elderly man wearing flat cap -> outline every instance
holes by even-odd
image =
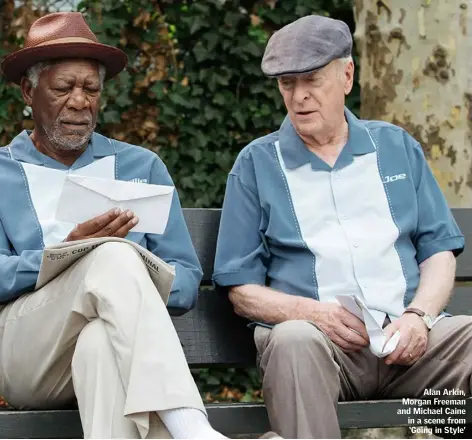
[[[199,392],[190,372],[169,313],[182,314],[195,306],[201,271],[175,191],[166,230],[162,235],[129,232],[140,220],[131,212],[112,211],[79,225],[56,221],[55,214],[62,186],[68,174],[165,185],[173,185],[167,169],[157,155],[145,149],[104,137],[94,132],[103,82],[114,77],[126,66],[127,60],[123,51],[99,43],[80,13],[55,13],[37,20],[30,29],[24,48],[6,57],[1,66],[6,79],[20,85],[25,102],[32,110],[35,128],[21,133],[7,146],[0,149],[0,301],[0,392],[14,408],[56,408],[77,399],[85,438],[225,438],[210,426]],[[167,309],[156,289],[142,260],[134,249],[126,243],[106,243],[88,254],[44,287],[34,292],[44,247],[62,242],[105,236],[128,237],[175,267],[176,273]]]
[[[352,42],[350,30],[345,23],[322,16],[307,16],[285,26],[269,39],[262,63],[265,74],[276,79],[288,113],[279,130],[254,141],[241,151],[229,175],[222,213],[213,281],[228,291],[236,313],[251,321],[263,380],[263,392],[272,427],[285,438],[340,438],[336,407],[338,400],[359,400],[373,398],[420,397],[427,388],[460,390],[470,397],[472,362],[472,317],[447,317],[442,312],[451,294],[455,275],[455,257],[463,251],[464,240],[417,141],[401,128],[385,122],[358,120],[345,106],[345,97],[352,89],[354,68],[351,56]]]

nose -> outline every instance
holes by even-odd
[[[292,97],[293,101],[297,104],[302,104],[304,100],[308,99],[309,95],[307,88],[302,85],[304,84],[296,84],[293,93]]]
[[[84,91],[81,87],[75,87],[72,91],[70,95],[66,106],[70,109],[79,110],[79,111],[90,107],[90,104]]]

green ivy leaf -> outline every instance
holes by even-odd
[[[212,52],[216,47],[220,39],[218,33],[214,31],[210,32],[207,32],[204,37],[204,39],[207,43],[206,47],[209,52]]]
[[[242,112],[238,109],[232,113],[233,118],[237,121],[241,129],[245,130],[246,128],[246,121]]]
[[[196,59],[197,63],[200,63],[205,60],[209,58],[209,53],[207,49],[205,48],[201,42],[198,42],[193,49],[193,53]]]

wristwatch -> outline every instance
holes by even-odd
[[[434,322],[434,318],[432,316],[427,314],[423,311],[419,309],[415,308],[405,308],[407,309],[403,312],[406,313],[413,313],[418,315],[423,321],[428,329],[431,330],[433,326]]]

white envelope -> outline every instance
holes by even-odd
[[[56,220],[74,223],[82,223],[105,213],[114,208],[118,208],[123,211],[129,209],[139,218],[139,223],[130,231],[134,232],[163,234],[167,224],[172,201],[174,186],[157,185],[75,175],[68,175],[65,181],[56,213]]]

